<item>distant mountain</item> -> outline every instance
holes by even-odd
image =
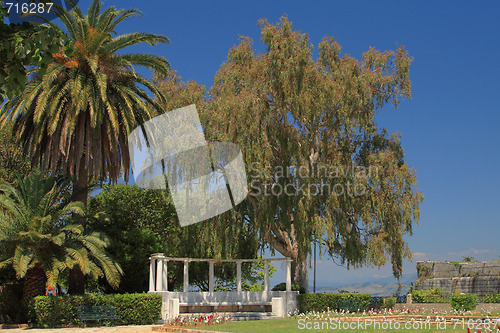
[[[316,287],[316,292],[335,293],[341,290],[345,290],[350,292],[354,292],[367,293],[373,296],[391,296],[397,293],[398,289],[398,284],[394,277],[391,278],[379,279],[368,282],[353,283],[349,284],[339,285],[324,286]],[[417,275],[406,278],[404,281],[401,281],[402,287],[400,294],[403,295],[408,293],[410,287],[410,283],[415,281]],[[309,289],[312,291],[312,287]]]
[[[340,290],[344,290],[350,292],[368,293],[374,296],[391,296],[397,293],[398,289],[398,283],[378,283],[368,282],[366,283],[360,283],[344,285],[337,288],[325,287],[327,288],[316,288],[316,292],[324,293],[334,293]],[[407,293],[410,287],[409,285],[404,285],[400,292],[401,296]]]

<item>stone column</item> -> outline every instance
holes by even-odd
[[[264,292],[268,292],[269,290],[269,262],[270,261],[266,260],[264,262],[264,275],[265,273],[264,280]]]
[[[213,261],[209,261],[209,292],[214,292],[214,263]]]
[[[184,292],[188,292],[189,290],[189,268],[188,270],[189,263],[186,259],[184,262],[183,283],[183,290]]]
[[[286,274],[286,291],[289,292],[291,291],[291,287],[292,281],[291,272],[292,260],[289,258],[287,258],[286,261],[287,266],[286,264],[287,269]]]
[[[160,259],[157,259],[156,278],[156,290],[159,291],[163,291],[163,259],[159,258]]]
[[[155,291],[155,277],[156,263],[156,259],[154,258],[150,258],[150,266],[149,285],[149,292],[151,292]]]
[[[167,267],[168,259],[164,259],[162,260],[163,264],[163,270],[162,283],[163,291],[168,291],[168,272]]]
[[[241,269],[241,264],[242,264],[241,260],[237,260],[236,262],[237,266],[237,292],[241,292],[242,290],[242,286]]]

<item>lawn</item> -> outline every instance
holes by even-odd
[[[467,323],[464,329],[461,323],[454,328],[453,325],[447,327],[446,329],[437,327],[436,324],[432,324],[430,329],[419,328],[415,329],[406,329],[404,323],[400,324],[400,329],[384,329],[379,327],[367,326],[363,328],[342,328],[336,327],[334,322],[331,326],[329,322],[309,321],[302,320],[299,324],[299,319],[293,318],[287,318],[283,319],[266,320],[252,321],[236,321],[215,325],[205,328],[211,331],[246,333],[244,332],[268,332],[272,333],[287,332],[302,332],[306,331],[323,332],[332,332],[338,330],[352,332],[413,332],[429,333],[446,332],[467,332]],[[489,332],[484,327],[480,327],[482,332]],[[475,330],[471,329],[471,332]]]

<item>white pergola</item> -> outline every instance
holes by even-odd
[[[162,291],[168,291],[168,281],[167,276],[168,268],[167,266],[169,261],[183,262],[184,266],[183,275],[183,292],[189,292],[189,262],[209,262],[209,292],[214,292],[214,265],[216,261],[212,259],[186,258],[167,257],[162,253],[154,253],[150,258],[149,292]],[[217,262],[236,263],[237,271],[237,292],[241,292],[242,288],[241,267],[242,263],[260,262],[264,262],[264,270],[265,274],[264,285],[264,292],[269,292],[269,262],[274,261],[286,261],[286,291],[291,291],[291,266],[292,260],[289,258],[270,258],[268,259],[226,259],[217,261]]]
[[[272,312],[278,317],[283,317],[297,309],[297,298],[298,293],[291,290],[292,279],[291,274],[291,266],[292,260],[288,258],[250,259],[226,259],[217,261],[213,259],[183,258],[167,257],[162,253],[155,253],[150,256],[149,293],[162,294],[162,319],[174,318],[178,315],[181,307],[212,306],[216,308],[229,305],[247,306],[251,305],[272,306]],[[264,262],[265,277],[264,282],[264,291],[252,292],[242,290],[242,263],[251,263],[254,262]],[[236,263],[237,273],[237,290],[228,292],[216,292],[214,280],[214,265],[221,262],[228,263]],[[209,292],[195,291],[189,291],[189,262],[209,262]],[[270,291],[269,284],[269,264],[273,261],[286,261],[286,291]],[[183,291],[173,292],[168,292],[168,262],[183,262]]]

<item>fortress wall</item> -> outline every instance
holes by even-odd
[[[467,294],[474,293],[479,296],[490,295],[500,291],[500,260],[493,261],[473,262],[456,262],[434,261],[421,261],[417,262],[417,271],[418,275],[415,287],[416,290],[429,289],[436,287],[440,287],[447,295],[454,293],[463,293]]]

